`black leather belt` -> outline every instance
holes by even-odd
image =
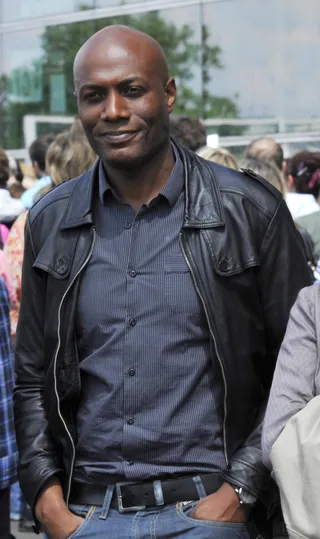
[[[215,492],[221,487],[223,481],[217,473],[195,476],[185,476],[161,481],[157,480],[152,482],[130,483],[116,483],[114,496],[113,500],[121,513],[134,511],[143,510],[147,507],[164,505],[178,502],[196,500],[200,498],[196,484],[201,482],[206,496]],[[73,504],[103,506],[106,491],[106,487],[102,486],[78,483],[73,483],[69,503]]]

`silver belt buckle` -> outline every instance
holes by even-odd
[[[133,512],[144,510],[146,509],[146,506],[137,506],[123,507],[122,498],[121,487],[124,485],[129,485],[130,483],[126,482],[122,483],[116,483],[115,488],[116,486],[116,492],[118,505],[118,509],[120,513],[124,513]],[[131,483],[131,484],[135,484],[133,483]]]

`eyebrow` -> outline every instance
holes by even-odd
[[[146,80],[139,76],[134,76],[120,81],[116,86],[119,87],[134,83],[135,82],[139,82],[145,84],[143,85],[148,85],[148,83]],[[89,89],[97,90],[98,89],[104,88],[104,84],[90,83],[85,84],[79,88],[79,81],[76,82],[78,82],[77,86],[79,91],[82,92]]]

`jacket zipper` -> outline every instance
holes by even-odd
[[[58,414],[63,424],[71,443],[72,447],[72,458],[69,478],[68,479],[68,487],[66,497],[66,503],[68,504],[71,489],[71,485],[73,469],[75,460],[75,447],[70,431],[69,431],[61,413],[60,406],[60,402],[57,387],[57,372],[56,374],[57,359],[61,344],[61,338],[60,334],[61,324],[61,310],[65,299],[72,286],[79,275],[83,270],[91,258],[95,242],[95,228],[93,228],[93,235],[89,253],[85,260],[75,275],[64,294],[61,300],[58,311],[58,343],[54,359],[54,385],[57,402]]]
[[[184,233],[181,231],[179,235],[179,243],[184,257],[191,274],[196,290],[204,308],[208,325],[214,344],[217,357],[221,368],[224,384],[224,412],[223,431],[224,453],[225,458],[227,466],[229,465],[229,461],[227,451],[226,431],[227,409],[227,386],[225,374],[222,361],[218,351],[217,342],[213,331],[205,301],[201,293],[198,285],[196,279],[192,266],[188,258],[185,247],[184,247],[182,238]]]

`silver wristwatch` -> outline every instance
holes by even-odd
[[[242,497],[243,491],[242,487],[234,487],[234,489],[238,496],[240,504],[242,505],[246,503],[245,502]]]
[[[235,486],[233,486],[234,489],[239,499],[240,503],[240,505],[247,507],[251,507],[255,504],[256,498],[250,494],[241,487]]]

